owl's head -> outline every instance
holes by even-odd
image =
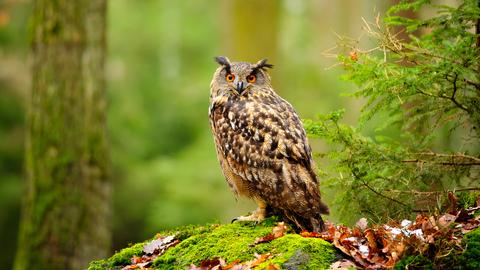
[[[216,96],[220,94],[246,95],[254,89],[271,88],[270,83],[270,78],[266,71],[267,68],[273,68],[272,64],[267,63],[267,59],[260,60],[256,63],[240,62],[231,62],[227,57],[219,56],[214,59],[220,66],[214,74],[211,86],[212,88],[212,95]]]

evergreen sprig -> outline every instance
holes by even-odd
[[[377,45],[372,49],[360,49],[357,40],[346,38],[340,40],[338,59],[346,72],[343,78],[356,84],[358,88],[352,95],[366,99],[357,128],[341,124],[343,111],[337,111],[314,120],[304,121],[309,136],[323,138],[336,148],[327,155],[336,162],[330,173],[330,183],[337,186],[341,193],[337,199],[342,208],[349,211],[356,210],[378,220],[408,215],[417,212],[438,210],[442,205],[442,197],[447,191],[457,189],[477,189],[480,176],[479,140],[480,136],[480,39],[479,31],[480,0],[464,0],[456,7],[433,5],[427,0],[403,1],[389,9],[383,23],[378,17],[375,23],[365,23],[365,32]],[[436,16],[426,19],[408,18],[397,15],[399,11],[410,10],[417,11],[427,6],[437,10]],[[377,134],[384,135],[373,138],[361,134],[362,128],[376,116],[382,117],[383,124],[377,126]],[[397,129],[399,134],[388,134],[385,129]],[[440,142],[448,142],[448,147],[442,147]],[[462,138],[454,141],[453,136]]]

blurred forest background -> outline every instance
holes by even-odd
[[[325,57],[324,53],[336,45],[337,33],[354,37],[361,36],[362,17],[371,21],[378,12],[384,12],[394,1],[354,1],[294,0],[272,1],[178,1],[156,0],[140,1],[108,0],[107,57],[108,131],[112,163],[113,193],[113,251],[132,243],[146,239],[162,229],[188,224],[199,224],[216,221],[225,222],[252,209],[254,204],[243,200],[235,201],[224,180],[217,162],[207,116],[209,86],[212,75],[217,66],[212,59],[217,55],[226,55],[232,60],[256,61],[266,57],[276,66],[271,72],[274,88],[296,108],[302,118],[314,118],[316,114],[346,107],[345,122],[354,124],[362,102],[341,95],[356,86],[339,80],[341,70],[329,69],[337,60]],[[16,247],[21,200],[23,192],[23,167],[26,101],[30,90],[31,70],[29,17],[33,6],[30,0],[0,0],[0,244],[0,266],[10,268]],[[326,145],[318,140],[312,140],[314,152],[321,151]],[[335,191],[323,189],[327,202],[333,200]],[[349,220],[332,213],[330,220],[340,221]]]

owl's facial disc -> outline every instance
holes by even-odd
[[[269,64],[266,59],[261,60],[254,64],[246,62],[231,62],[227,57],[219,56],[214,58],[216,62],[221,65],[216,74],[220,75],[217,79],[218,84],[223,86],[224,92],[226,89],[226,93],[232,93],[241,96],[246,96],[254,86],[262,86],[269,83],[269,78],[265,70],[274,66]]]

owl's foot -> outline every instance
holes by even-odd
[[[260,223],[261,222],[265,219],[266,213],[266,208],[260,206],[249,215],[247,216],[241,216],[237,217],[232,220],[232,223],[236,221],[252,221],[256,223]]]

